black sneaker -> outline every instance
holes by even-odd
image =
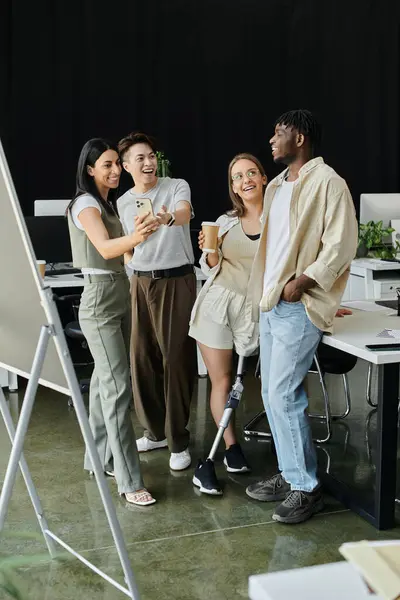
[[[306,492],[295,490],[291,491],[283,502],[275,509],[275,513],[272,515],[272,519],[279,522],[293,524],[304,522],[316,513],[322,510],[324,506],[324,502],[321,488],[318,488],[312,492]]]
[[[198,464],[195,471],[192,481],[195,486],[199,487],[200,492],[211,495],[222,495],[222,490],[217,478],[215,471],[214,462],[208,458],[205,462],[199,460]]]
[[[224,462],[227,471],[233,473],[241,473],[250,472],[251,469],[247,462],[242,450],[241,445],[237,443],[232,445],[225,451]]]
[[[281,473],[280,473],[266,480],[262,480],[247,487],[246,494],[250,497],[257,500],[266,502],[269,501],[275,501],[284,500],[291,489],[289,484],[283,477]]]

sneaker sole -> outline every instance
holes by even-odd
[[[209,489],[203,487],[199,479],[194,476],[193,477],[192,481],[195,486],[199,488],[200,492],[210,495],[212,495],[219,496],[223,494],[222,490],[219,490],[215,488]]]
[[[262,496],[262,497],[256,494],[257,493],[249,492],[246,488],[246,493],[249,497],[258,501],[265,502],[274,502],[281,501],[285,500],[286,497],[288,492],[284,492],[280,494],[269,495],[267,496]]]
[[[281,523],[290,524],[296,524],[304,522],[310,518],[315,514],[323,510],[324,506],[324,500],[322,499],[316,503],[313,507],[312,512],[305,515],[300,515],[296,517],[282,517],[279,515],[275,514],[271,515],[273,520]]]
[[[178,467],[172,467],[170,463],[169,465],[170,469],[174,471],[181,471],[185,470],[189,468],[191,464],[191,460],[188,464],[177,468]]]
[[[251,469],[249,467],[245,466],[239,469],[234,468],[229,466],[227,461],[225,457],[223,461],[223,462],[226,468],[227,472],[234,473],[246,473],[251,472]]]

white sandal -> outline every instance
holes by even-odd
[[[142,506],[146,506],[156,503],[156,499],[153,498],[151,494],[147,489],[144,489],[139,491],[133,492],[121,493],[121,497],[123,495],[128,503],[137,505]]]

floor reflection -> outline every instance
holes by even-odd
[[[208,406],[209,385],[207,379],[198,379],[190,421],[192,467],[183,473],[171,472],[168,465],[168,450],[159,450],[141,456],[145,482],[158,499],[156,506],[146,508],[129,506],[119,498],[113,480],[108,481],[143,600],[184,600],[208,597],[217,600],[229,598],[247,598],[248,575],[341,560],[337,549],[343,541],[363,539],[387,539],[400,536],[400,528],[387,532],[380,532],[327,496],[325,511],[304,524],[291,527],[277,524],[271,521],[273,505],[253,501],[245,495],[245,487],[252,481],[275,472],[276,462],[272,444],[267,438],[244,438],[240,428],[262,409],[259,380],[254,377],[254,364],[250,360],[241,404],[237,412],[237,428],[253,471],[249,475],[228,474],[222,465],[223,447],[216,456],[216,472],[224,487],[224,495],[220,497],[203,496],[190,482],[196,460],[207,456],[216,432]],[[110,575],[122,582],[122,575],[95,481],[88,478],[82,468],[83,444],[74,410],[69,410],[65,397],[51,390],[40,388],[33,412],[24,452],[51,528],[67,542]],[[366,401],[367,364],[360,360],[349,376],[352,410],[346,419],[334,423],[330,443],[318,445],[318,456],[321,469],[367,492],[373,486],[376,437],[376,412]],[[112,600],[123,596],[74,559],[60,562],[47,560],[25,566],[16,576],[22,582],[30,599],[59,600],[83,597],[87,600]],[[0,550],[0,559],[11,556],[45,555],[45,547],[22,478],[18,475]],[[341,411],[344,405],[343,386],[337,376],[326,376],[333,411]],[[0,422],[0,479],[4,478],[10,447],[4,425]],[[314,377],[309,381],[310,409],[314,412],[322,411],[323,401],[318,379]],[[17,417],[23,393],[23,389],[17,394],[9,394],[10,407],[13,417]],[[324,436],[324,424],[314,419],[312,425],[315,437]],[[372,378],[372,399],[376,394],[376,371]],[[142,433],[132,413],[137,433]],[[268,428],[265,419],[258,426]],[[20,532],[19,538],[10,534]]]

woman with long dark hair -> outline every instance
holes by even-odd
[[[124,267],[124,254],[129,255],[136,246],[148,238],[158,227],[157,219],[136,218],[134,234],[124,235],[123,229],[114,207],[121,171],[120,161],[116,146],[100,138],[94,138],[85,143],[79,158],[76,181],[76,193],[67,210],[73,260],[74,266],[81,269],[84,276],[84,286],[79,311],[79,321],[93,357],[95,365],[90,384],[89,420],[96,445],[105,473],[115,477],[120,495],[124,495],[129,504],[151,505],[156,501],[144,487],[130,414],[130,407],[132,399],[129,364],[129,352],[131,313],[129,283]],[[86,454],[84,467],[91,472],[92,466]]]
[[[231,384],[232,372],[232,356],[234,347],[239,355],[248,356],[257,349],[259,341],[258,325],[251,320],[251,295],[248,289],[248,284],[261,230],[261,219],[263,208],[263,196],[267,180],[264,170],[259,160],[250,154],[244,153],[233,157],[228,169],[228,184],[232,207],[230,211],[218,218],[219,230],[219,253],[203,253],[200,264],[208,279],[198,297],[192,313],[189,335],[196,339],[211,380],[210,406],[214,419],[217,425],[222,416]],[[250,468],[237,441],[232,420],[224,433],[226,449],[224,459],[224,463],[228,472],[241,473],[248,472]],[[192,482],[203,492],[210,494],[223,494],[217,481],[208,481],[200,480],[200,473],[197,468]],[[199,239],[199,247],[203,250],[204,236],[200,232]]]

